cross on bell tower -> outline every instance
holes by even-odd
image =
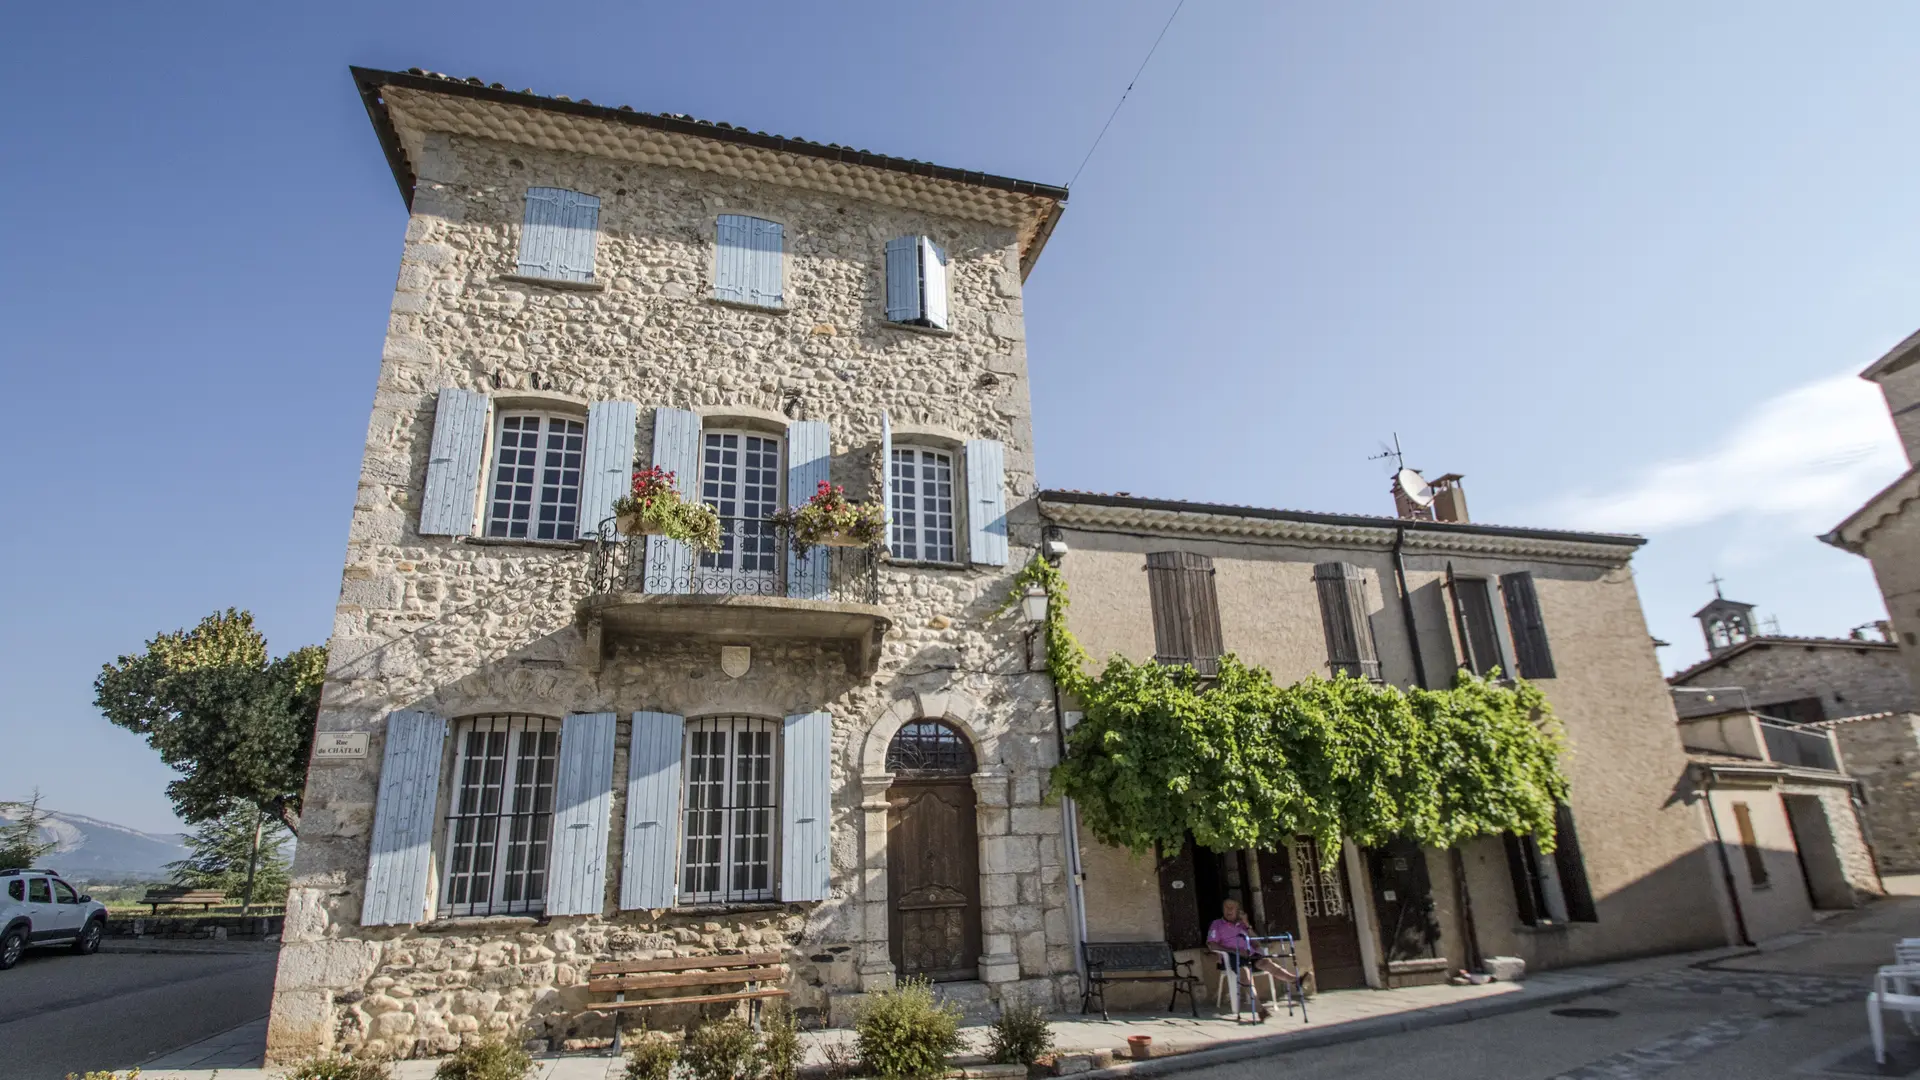
[[[1753,613],[1754,605],[1726,599],[1721,588],[1723,582],[1716,573],[1708,579],[1715,592],[1715,599],[1695,613],[1695,618],[1700,622],[1710,655],[1716,655],[1750,639],[1756,634]]]

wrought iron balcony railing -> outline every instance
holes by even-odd
[[[870,548],[814,547],[803,558],[792,553],[789,530],[763,519],[721,517],[721,544],[717,551],[699,554],[681,542],[646,536],[615,537],[612,519],[603,523],[597,540],[593,540],[589,565],[590,591],[593,596],[627,593],[698,595],[744,595],[865,604],[878,603],[880,553]]]

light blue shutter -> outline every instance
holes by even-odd
[[[608,401],[589,404],[586,437],[586,458],[582,481],[579,531],[582,537],[599,535],[601,523],[612,516],[614,502],[631,491],[638,406],[628,401]],[[608,536],[613,535],[613,526],[608,523]]]
[[[478,488],[488,424],[489,399],[485,394],[448,387],[439,391],[420,515],[419,535],[467,536],[473,534]]]
[[[753,292],[751,302],[771,307],[780,307],[783,303],[783,228],[779,223],[752,218],[754,228],[753,241]]]
[[[625,818],[627,826],[620,907],[625,910],[670,908],[676,903],[676,878],[680,815],[682,750],[685,724],[682,716],[655,712],[635,712],[632,717],[633,725]]]
[[[787,475],[787,499],[790,506],[798,507],[815,494],[820,483],[830,481],[830,425],[821,421],[799,421],[787,425],[788,470]],[[792,599],[827,600],[830,594],[831,551],[815,546],[803,557],[795,555],[788,547],[788,594]]]
[[[444,718],[423,711],[401,710],[388,715],[361,916],[363,926],[415,924],[425,918],[435,813],[439,792],[439,775],[447,728]]]
[[[1003,444],[992,440],[970,440],[965,445],[970,562],[979,565],[1005,566],[1009,559],[1004,486],[1005,458]]]
[[[699,499],[699,478],[701,455],[701,423],[698,415],[689,411],[660,407],[654,412],[653,464],[675,474],[675,486],[684,500]],[[644,584],[647,593],[691,593],[694,559],[692,549],[684,542],[657,536],[648,536],[647,563]]]
[[[781,810],[782,822],[782,868],[780,893],[783,902],[826,900],[830,890],[831,715],[824,711],[786,716],[782,749],[784,768]]]
[[[880,448],[882,473],[881,490],[881,498],[888,529],[887,543],[892,544],[891,529],[894,499],[893,468],[890,416],[883,410],[881,421],[881,437]]]
[[[922,314],[920,290],[919,237],[904,236],[888,241],[885,251],[885,308],[887,321],[903,323],[919,319]]]
[[[920,268],[925,318],[930,326],[945,329],[948,325],[948,310],[947,257],[944,250],[922,236],[919,240]]]
[[[616,714],[609,713],[571,714],[563,721],[555,786],[547,896],[544,912],[549,915],[601,914],[604,903]]]
[[[553,276],[569,280],[592,282],[597,242],[597,219],[600,201],[597,197],[578,192],[562,191],[561,223],[557,238],[556,264]]]
[[[527,190],[517,273],[528,276],[558,277],[562,258],[561,249],[568,210],[565,197],[570,194],[562,188],[534,187]]]

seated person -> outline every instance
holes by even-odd
[[[1275,960],[1257,948],[1251,940],[1251,927],[1237,900],[1228,899],[1223,902],[1222,916],[1211,924],[1207,937],[1208,947],[1238,956],[1240,977],[1243,983],[1251,984],[1253,968],[1258,968],[1290,983],[1297,983],[1299,975],[1286,969]]]

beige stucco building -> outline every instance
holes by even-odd
[[[434,75],[355,70],[358,87],[409,211],[348,545],[270,1024],[269,1051],[279,1061],[326,1047],[406,1057],[449,1049],[470,1032],[510,1031],[560,1046],[611,1033],[582,982],[591,963],[752,949],[783,954],[796,1009],[839,1016],[861,992],[927,973],[969,1004],[1015,995],[1050,1003],[1074,982],[1060,810],[1041,799],[1056,745],[1051,685],[1027,666],[1025,630],[1002,603],[1038,539],[1021,287],[1064,205],[1064,189]],[[608,521],[635,468],[671,469],[683,494],[714,506],[724,520],[721,551],[701,556],[660,537],[618,537]],[[793,552],[766,514],[801,502],[826,480],[865,500],[890,492],[889,558],[857,547]],[[889,833],[937,840],[901,859]]]
[[[1070,624],[1097,661],[1110,654],[1204,664],[1224,651],[1265,668],[1284,683],[1341,669],[1403,686],[1447,684],[1458,666],[1515,672],[1538,682],[1566,728],[1571,803],[1562,810],[1559,853],[1544,857],[1529,842],[1487,837],[1458,852],[1347,849],[1339,865],[1320,865],[1310,843],[1288,852],[1166,852],[1158,863],[1080,838],[1087,934],[1091,940],[1164,940],[1191,949],[1226,896],[1250,905],[1261,930],[1294,933],[1320,988],[1425,981],[1492,955],[1519,956],[1537,969],[1725,943],[1731,928],[1698,791],[1694,787],[1629,565],[1639,538],[1347,515],[1315,514],[1047,490],[1040,494],[1041,513],[1068,550],[1061,563],[1071,591]]]

